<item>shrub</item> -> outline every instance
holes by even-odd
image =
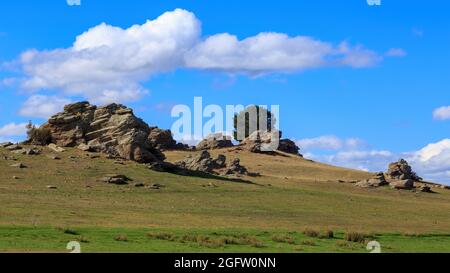
[[[36,128],[33,124],[32,126],[31,121],[27,126],[27,133],[28,141],[30,144],[37,145],[46,145],[50,143],[51,141],[51,132],[49,129],[45,128]]]
[[[350,242],[363,243],[365,242],[367,237],[369,236],[364,233],[358,232],[346,232],[344,237],[344,241],[345,240]]]
[[[307,235],[306,236],[314,238],[319,237],[320,233],[320,232],[317,231],[309,228],[308,228],[306,229],[305,229],[303,233],[305,234],[303,235]]]
[[[334,232],[332,230],[329,230],[325,231],[322,235],[321,233],[320,238],[325,239],[333,239],[334,237]]]
[[[128,242],[128,239],[127,235],[123,234],[119,235],[118,234],[115,238],[114,237],[115,241],[124,242]]]
[[[160,240],[174,241],[176,238],[176,236],[174,234],[162,232],[160,233],[147,233],[147,237],[155,239]]]
[[[293,237],[286,235],[274,235],[272,238],[273,241],[275,242],[282,243],[295,244],[295,239]]]

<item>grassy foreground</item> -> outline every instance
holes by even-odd
[[[102,155],[89,154],[73,149],[57,154],[60,160],[52,159],[53,152],[45,148],[43,155],[17,155],[0,148],[0,251],[64,252],[66,243],[81,236],[89,242],[82,244],[83,250],[89,252],[177,252],[367,252],[364,244],[343,241],[344,231],[356,231],[368,234],[378,234],[373,238],[381,243],[384,251],[393,252],[450,252],[450,191],[437,188],[434,194],[392,190],[388,188],[374,189],[362,189],[341,181],[352,181],[370,177],[369,173],[334,167],[287,155],[261,155],[233,150],[214,151],[214,155],[223,152],[230,160],[236,156],[252,172],[259,172],[261,176],[238,182],[215,177],[204,178],[183,176],[150,171],[146,166],[132,162],[118,164]],[[130,185],[120,186],[101,183],[97,179],[108,174],[124,174],[134,180]],[[330,230],[337,231],[336,239],[322,239],[305,237],[302,233],[306,228],[323,231]],[[168,161],[176,161],[186,156],[189,152],[167,152]],[[134,187],[133,183],[162,184],[161,190]],[[148,232],[169,232],[168,239],[157,239],[147,236]],[[74,227],[79,235],[65,234],[55,227]],[[291,243],[275,242],[273,236],[286,236]],[[21,169],[10,166],[18,162],[24,163],[28,168]],[[198,233],[201,239],[182,240],[192,238],[192,233]],[[114,239],[123,234],[127,242]],[[241,238],[246,233],[251,239]],[[222,232],[234,238],[225,238]],[[247,243],[255,238],[255,244]],[[205,236],[215,237],[208,241]],[[232,243],[222,243],[230,239]]]
[[[342,232],[335,233],[333,238],[311,237],[299,232],[279,232],[223,230],[175,230],[115,228],[83,228],[75,229],[38,227],[40,228],[2,227],[0,231],[0,252],[70,252],[66,248],[68,241],[78,241],[81,245],[81,251],[86,253],[105,252],[143,252],[147,253],[164,252],[222,252],[245,253],[252,252],[265,253],[309,253],[314,252],[337,253],[345,252],[368,253],[366,246],[369,241],[375,240],[381,244],[381,251],[385,253],[408,252],[450,252],[450,235],[379,234],[366,234],[364,239],[360,242],[351,242],[345,239],[346,235]]]

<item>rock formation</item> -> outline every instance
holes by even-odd
[[[210,135],[200,142],[196,147],[197,150],[206,150],[217,149],[233,147],[234,146],[230,138],[225,136],[221,133],[216,133],[218,134],[214,134]]]
[[[192,148],[187,145],[181,143],[177,143],[173,138],[172,132],[169,130],[164,130],[157,127],[154,127],[150,128],[150,133],[148,137],[148,140],[151,145],[155,148],[159,150],[192,150]]]
[[[256,131],[241,142],[240,146],[247,150],[251,152],[258,153],[262,152],[263,145],[268,145],[278,138],[279,142],[279,145],[277,149],[279,151],[297,155],[301,155],[299,153],[300,148],[292,140],[286,139],[281,139],[281,132],[277,131],[270,131],[272,132],[264,131]]]
[[[379,187],[389,185],[392,189],[407,190],[411,190],[415,188],[415,182],[419,182],[423,180],[414,172],[413,172],[411,167],[406,160],[402,159],[396,162],[389,164],[388,171],[385,173],[379,173],[374,177],[370,179],[361,181],[355,184],[357,186],[366,188],[373,187]],[[421,191],[426,192],[431,192],[426,188]]]
[[[422,178],[418,176],[415,172],[413,172],[411,167],[406,160],[402,159],[401,159],[397,162],[396,162],[389,164],[388,170],[386,174],[386,175],[388,179],[397,180],[406,180],[410,179],[414,181],[420,181],[423,179]]]
[[[132,110],[122,105],[116,104],[112,104],[102,107],[98,107],[91,105],[87,102],[80,102],[64,106],[64,112],[52,116],[41,128],[49,129],[51,133],[51,142],[60,147],[72,147],[81,146],[86,150],[90,150],[107,153],[113,156],[144,163],[164,160],[164,156],[158,149],[154,147],[152,141],[149,137],[152,130],[145,122],[135,116]]]
[[[240,159],[235,159],[230,162],[230,164],[227,164],[227,158],[223,155],[219,155],[216,159],[212,158],[209,152],[204,150],[198,154],[194,156],[187,156],[184,160],[174,163],[178,168],[186,170],[206,173],[218,175],[234,175],[238,176],[243,175],[251,175],[246,168],[240,165]]]

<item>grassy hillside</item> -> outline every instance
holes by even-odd
[[[145,236],[146,232],[170,231],[181,237],[187,233],[201,231],[207,235],[218,231],[236,234],[248,233],[262,241],[267,247],[261,251],[294,251],[296,245],[300,251],[351,251],[345,247],[335,247],[339,240],[330,241],[317,238],[316,248],[301,245],[303,229],[310,228],[322,231],[330,229],[340,236],[349,231],[359,231],[378,235],[392,243],[392,251],[414,251],[413,240],[427,243],[449,240],[446,235],[450,233],[450,190],[439,190],[434,194],[392,190],[388,188],[374,189],[362,189],[348,183],[338,183],[339,180],[351,181],[371,177],[368,173],[329,166],[288,155],[259,155],[233,149],[212,152],[226,154],[230,158],[239,157],[242,164],[252,172],[259,172],[262,176],[239,182],[221,179],[190,177],[150,171],[146,166],[132,162],[118,164],[102,155],[85,153],[73,148],[57,155],[62,160],[55,160],[51,158],[54,153],[46,148],[41,156],[14,155],[0,147],[0,250],[7,251],[27,250],[36,251],[56,250],[51,243],[67,241],[68,236],[56,228],[69,228],[81,229],[91,241],[86,248],[95,251],[114,251],[210,251],[210,247],[182,243],[179,239],[172,241],[156,240],[162,245],[160,250],[153,242],[147,247],[146,240],[156,241]],[[107,174],[123,174],[133,179],[131,185],[119,186],[102,183],[96,180]],[[272,238],[276,233],[293,234],[297,243],[286,247],[272,247]],[[112,239],[113,235],[122,232],[137,239],[126,247]],[[450,251],[449,244],[432,243],[422,251]],[[160,184],[165,186],[159,190],[134,187],[133,183]],[[188,152],[166,152],[169,161],[176,161],[186,156]],[[247,247],[238,246],[230,249],[218,247],[220,251],[250,251]],[[20,169],[9,166],[18,162],[24,163],[28,168]],[[38,244],[42,236],[49,239],[48,243]],[[101,241],[101,234],[109,234],[106,241]],[[15,157],[17,161],[5,160],[4,156]],[[420,235],[428,234],[429,236],[400,236],[401,234]],[[96,238],[107,245],[95,244]],[[359,244],[355,251],[365,250]],[[33,239],[38,241],[27,247]],[[10,238],[15,238],[15,244],[11,243]],[[49,189],[50,184],[58,189]],[[177,244],[183,244],[185,248],[180,248]]]

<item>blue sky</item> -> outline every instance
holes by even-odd
[[[41,124],[49,111],[59,109],[64,102],[85,99],[101,102],[108,101],[98,95],[101,89],[132,90],[128,96],[118,95],[117,100],[135,108],[137,114],[150,123],[169,129],[174,121],[170,116],[170,107],[175,104],[192,104],[194,96],[202,96],[205,104],[275,104],[280,105],[280,124],[285,136],[297,140],[309,157],[335,164],[363,169],[380,170],[390,160],[403,156],[411,160],[426,177],[450,182],[450,145],[446,141],[450,136],[450,95],[450,4],[445,1],[382,1],[382,6],[368,6],[365,0],[337,1],[285,1],[215,1],[130,1],[82,0],[80,6],[68,6],[65,0],[21,1],[2,1],[0,12],[0,103],[0,139],[18,139],[15,127],[30,119]],[[111,73],[121,70],[120,78],[114,86],[105,86],[105,81],[83,74],[79,81],[95,88],[88,90],[74,84],[72,74],[69,82],[24,83],[41,75],[43,69],[72,53],[54,53],[73,47],[76,37],[102,23],[124,29],[136,24],[141,25],[177,8],[189,11],[201,25],[182,31],[174,36],[181,46],[160,60],[146,64],[143,70],[121,71],[129,60],[119,59],[123,50],[118,43],[114,44],[116,54],[110,58],[118,66],[110,65],[104,70]],[[292,44],[305,50],[304,55],[320,54],[328,62],[331,57],[333,63],[319,63],[315,60],[294,62],[294,68],[287,69],[280,59],[275,58],[269,65],[263,63],[256,73],[254,65],[244,66],[245,61],[254,64],[255,59],[245,56],[241,62],[232,62],[226,67],[208,55],[212,48],[197,48],[209,38],[222,33],[234,34],[239,41],[256,36],[263,31],[286,35],[277,49],[289,55]],[[173,55],[192,48],[196,49],[186,64],[180,65]],[[31,49],[37,49],[32,61],[20,61],[21,54]],[[65,70],[53,69],[44,73],[57,73],[57,77],[68,77]],[[289,38],[308,36],[312,41],[293,41]],[[196,41],[190,41],[189,30],[195,39],[195,30],[201,31]],[[99,38],[93,35],[86,38],[83,46]],[[333,47],[322,51],[317,48],[326,45]],[[130,86],[123,82],[129,80],[137,84]],[[208,57],[209,62],[202,61],[200,57]],[[320,44],[311,48],[312,42]],[[237,50],[233,54],[241,58]],[[47,106],[39,108],[39,102]],[[430,144],[436,145],[424,150]]]

